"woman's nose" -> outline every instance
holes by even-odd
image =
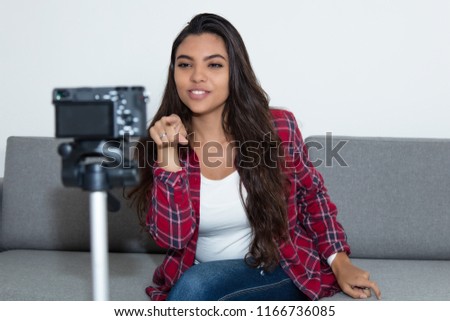
[[[196,82],[203,82],[207,80],[207,78],[206,73],[204,69],[199,67],[192,68],[191,81],[198,83]]]

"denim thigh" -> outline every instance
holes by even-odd
[[[224,300],[247,301],[257,300],[266,301],[276,300],[278,301],[301,300],[309,300],[307,296],[298,289],[290,278],[279,265],[273,272],[267,272],[260,268],[253,268],[246,264],[242,258],[237,260],[224,260],[207,262],[194,265],[184,273],[171,290],[167,299],[174,301],[209,301]]]

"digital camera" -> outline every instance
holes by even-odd
[[[104,87],[82,88],[57,88],[53,90],[52,96],[52,101],[55,106],[56,133],[55,136],[59,138],[71,138],[91,140],[108,139],[116,139],[126,137],[137,137],[146,135],[146,105],[148,98],[145,93],[145,88],[140,86],[132,87]]]

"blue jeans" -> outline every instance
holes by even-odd
[[[225,260],[202,263],[193,266],[184,273],[171,290],[168,296],[167,300],[178,301],[220,301],[225,300],[248,301],[269,301],[274,300],[278,301],[305,300],[309,300],[307,296],[300,291],[289,277],[279,265],[273,272],[266,272],[259,268],[253,268],[247,265],[242,258],[237,260]]]

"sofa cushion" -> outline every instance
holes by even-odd
[[[450,254],[450,139],[440,139],[364,138],[339,136],[314,136],[306,139],[310,158],[322,174],[331,197],[339,209],[338,219],[346,229],[353,257],[366,258],[421,259],[450,260]]]
[[[30,249],[53,250],[88,251],[90,246],[89,225],[89,193],[73,187],[67,188],[62,185],[61,178],[61,159],[57,152],[57,148],[62,141],[54,138],[24,137],[10,137],[7,142],[3,196],[3,206],[1,232],[3,247],[7,249]],[[138,222],[137,214],[121,196],[123,190],[117,189],[111,192],[120,198],[122,203],[121,211],[108,214],[109,248],[111,252],[164,252],[153,241],[148,233],[143,232]]]
[[[450,271],[450,261],[434,260],[394,260],[390,259],[386,260],[370,259],[353,259],[353,263],[364,270],[369,271],[373,279],[378,285],[382,293],[381,297],[383,301],[401,300],[402,301],[426,301],[431,300],[436,301],[441,300],[450,301],[450,280],[448,271]],[[343,300],[354,300],[341,292],[330,298],[324,298],[324,300],[342,301]],[[369,300],[376,300],[375,294]]]
[[[1,287],[0,300],[84,300],[92,300],[91,256],[86,252],[48,251],[26,250],[12,250],[0,253],[0,281]],[[144,301],[149,299],[145,292],[145,288],[151,283],[154,269],[162,262],[164,255],[158,254],[136,253],[109,253],[109,281],[110,299],[127,301],[140,300]]]
[[[89,253],[82,252],[20,250],[13,250],[0,253],[0,281],[2,285],[0,293],[0,300],[92,300],[92,293],[90,257]],[[450,269],[450,261],[418,260],[393,260],[353,259],[354,264],[370,272],[382,291],[382,299],[386,301],[395,300],[450,300],[450,279],[447,274]],[[163,261],[164,255],[158,254],[124,253],[109,253],[109,271],[110,299],[127,301],[140,300],[144,301],[149,299],[144,290],[151,282],[153,271]],[[343,293],[339,293],[332,297],[322,299],[336,301],[353,300]],[[370,299],[375,301],[375,295]]]

